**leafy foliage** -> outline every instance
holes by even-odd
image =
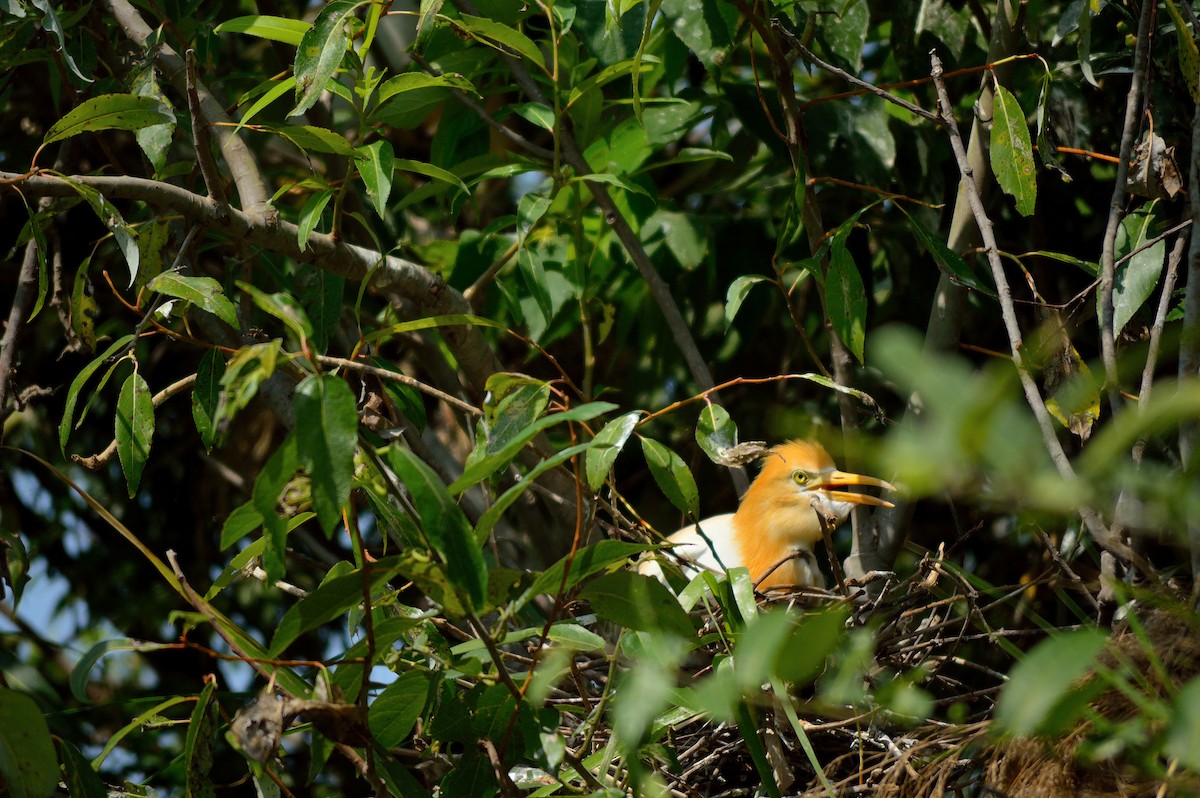
[[[0,583],[6,645],[0,647],[0,793],[41,797],[64,784],[71,793],[332,795],[837,794],[852,786],[905,795],[1190,792],[1199,790],[1196,584],[1200,277],[1188,258],[1195,177],[1175,157],[1193,148],[1197,19],[1186,2],[996,4],[720,0],[484,2],[274,4],[262,15],[235,3],[83,4],[11,0],[0,6],[0,94],[7,137],[0,159],[9,315],[0,340]],[[736,505],[746,453],[795,436],[822,439],[844,464],[902,485],[899,508],[865,508],[817,559],[834,589],[760,593],[746,569],[685,575],[671,566],[659,533]],[[639,557],[659,560],[663,581],[636,571]]]

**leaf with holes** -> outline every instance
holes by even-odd
[[[335,0],[324,7],[318,15],[312,27],[304,33],[297,48],[294,69],[296,80],[296,105],[288,115],[297,116],[304,113],[316,103],[334,73],[340,65],[349,45],[349,38],[345,30],[346,18],[357,6],[348,0]]]
[[[1015,96],[996,81],[995,87],[994,118],[990,141],[990,164],[999,184],[1004,191],[1015,199],[1017,211],[1024,217],[1033,214],[1036,201],[1036,170],[1030,134],[1025,115]]]

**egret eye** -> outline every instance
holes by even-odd
[[[808,474],[801,470],[796,470],[792,472],[792,480],[798,485],[802,486],[808,483],[810,478]]]

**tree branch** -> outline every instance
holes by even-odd
[[[967,193],[968,199],[985,248],[986,254],[997,289],[1004,324],[1009,340],[1012,359],[1028,403],[1035,417],[1048,452],[1060,475],[1067,479],[1075,479],[1074,471],[1056,434],[1053,421],[1040,394],[1037,384],[1024,364],[1022,335],[1017,320],[1011,292],[1001,261],[991,222],[973,181],[972,174],[953,113],[953,109],[942,76],[942,63],[935,50],[931,55],[931,71],[937,91],[940,111]],[[1126,561],[1136,564],[1148,577],[1154,578],[1154,569],[1106,526],[1093,507],[1080,507],[1080,515],[1095,541],[1103,548]]]
[[[1117,234],[1123,217],[1130,158],[1139,121],[1142,89],[1146,77],[1150,40],[1152,33],[1150,21],[1155,3],[1148,0],[1142,0],[1131,87],[1128,91],[1116,174],[1101,254],[1101,268],[1099,320],[1102,354],[1105,371],[1105,379],[1111,412],[1116,416],[1125,404],[1121,397],[1116,357],[1113,300],[1115,269],[1114,257]]]
[[[202,83],[196,81],[195,91],[203,118],[216,127],[216,139],[237,188],[243,210],[254,215],[269,214],[270,196],[254,156],[234,131],[234,127],[221,125],[231,121],[221,104]],[[155,41],[153,46],[146,44],[155,33],[128,0],[103,0],[128,38],[137,45],[152,55],[165,78],[182,97],[189,97],[186,63],[166,42]]]

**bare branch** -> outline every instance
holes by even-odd
[[[1117,170],[1102,247],[1099,318],[1106,387],[1113,415],[1119,413],[1125,403],[1121,397],[1116,358],[1113,301],[1115,270],[1114,254],[1117,234],[1123,217],[1130,158],[1139,121],[1142,89],[1146,78],[1151,36],[1151,17],[1155,3],[1142,0],[1132,80],[1127,97]]]
[[[220,103],[203,84],[197,81],[195,87],[202,116],[215,127],[218,144],[237,188],[243,210],[256,216],[270,213],[269,205],[270,195],[254,157],[231,126],[219,125],[231,121]],[[136,9],[126,0],[103,0],[129,39],[154,57],[163,75],[181,96],[188,96],[187,71],[185,62],[169,45],[157,41],[152,48],[146,43],[154,33]]]
[[[211,144],[211,133],[208,122],[203,115],[199,96],[196,88],[198,81],[196,71],[195,50],[187,49],[186,56],[187,99],[192,122],[193,140],[198,164],[210,198],[222,206],[227,206],[228,202],[215,164],[212,159]]]
[[[1025,365],[1022,353],[1024,344],[1016,316],[1010,287],[1003,269],[991,223],[972,178],[972,173],[953,113],[953,109],[942,76],[942,63],[935,50],[931,55],[931,70],[938,95],[939,107],[962,178],[974,217],[978,226],[997,291],[1005,327],[1009,340],[1012,358],[1028,403],[1036,419],[1048,452],[1061,476],[1068,479],[1075,479],[1074,471],[1056,434],[1053,422],[1035,380]],[[1080,514],[1089,531],[1099,545],[1128,562],[1135,563],[1149,578],[1154,578],[1154,569],[1107,527],[1093,507],[1080,507]]]

